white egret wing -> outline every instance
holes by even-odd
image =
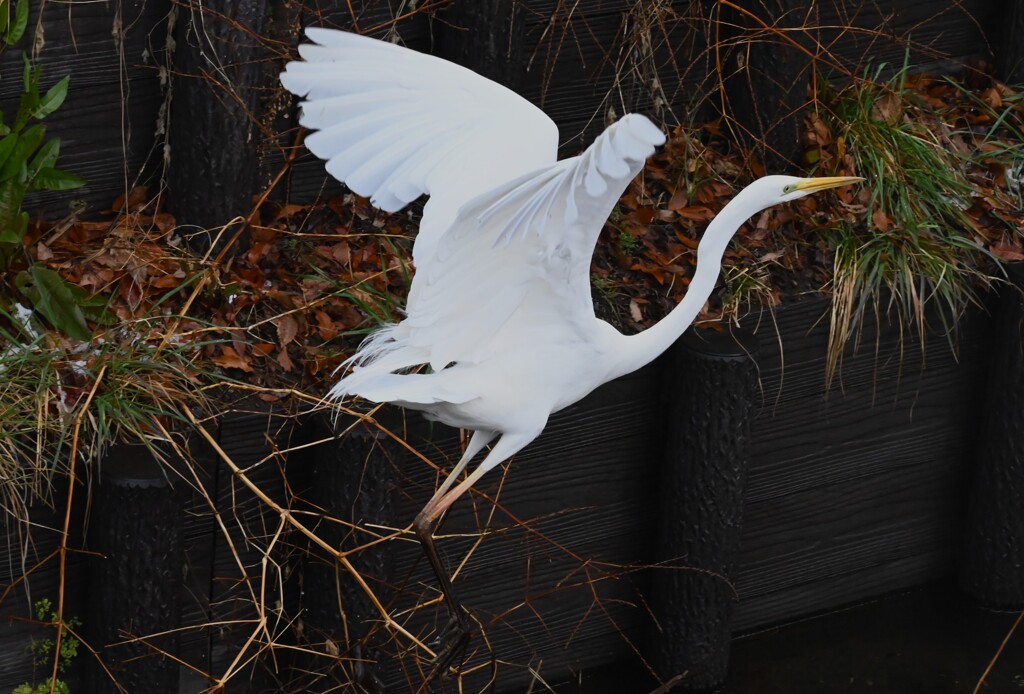
[[[289,62],[280,79],[287,90],[304,97],[300,124],[314,131],[304,142],[317,157],[327,160],[326,171],[386,211],[396,211],[423,194],[430,194],[414,249],[414,259],[420,268],[466,201],[509,180],[556,161],[558,129],[544,113],[512,91],[452,62],[360,35],[322,28],[308,28],[305,33],[314,43],[299,46],[301,61]]]
[[[418,268],[407,306],[407,316],[400,326],[408,331],[403,337],[408,346],[428,352],[430,365],[437,371],[452,362],[481,362],[496,351],[515,347],[499,343],[499,329],[510,320],[520,321],[516,327],[526,336],[532,331],[577,326],[583,332],[595,322],[590,292],[590,264],[597,237],[623,191],[665,136],[645,117],[631,113],[605,130],[583,154],[519,177],[473,199],[460,209],[451,229],[441,237],[433,256]]]

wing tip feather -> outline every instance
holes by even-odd
[[[644,115],[636,113],[632,113],[624,116],[620,119],[619,123],[626,127],[630,135],[631,135],[642,141],[655,147],[664,145],[666,141],[666,137],[663,131]]]

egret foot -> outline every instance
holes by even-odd
[[[463,618],[457,618],[453,617],[435,641],[436,645],[436,654],[432,661],[434,668],[434,676],[439,674],[443,677],[447,675],[452,665],[456,662],[460,664],[464,661],[466,651],[472,635],[472,630]]]

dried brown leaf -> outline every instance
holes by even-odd
[[[213,356],[212,361],[217,365],[223,368],[230,368],[239,369],[245,372],[251,372],[252,368],[247,358],[242,357],[233,347],[226,345],[220,347],[220,353]]]
[[[299,331],[299,324],[295,317],[291,314],[286,314],[279,317],[274,321],[276,327],[279,344],[283,350],[290,342],[296,339]]]

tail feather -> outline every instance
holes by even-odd
[[[408,340],[408,328],[399,324],[387,324],[367,337],[355,354],[345,361],[339,368],[349,368],[349,372],[332,387],[327,396],[331,400],[341,400],[349,396],[359,396],[375,402],[401,402],[425,405],[443,401],[464,402],[470,398],[455,392],[448,392],[443,384],[446,379],[431,379],[442,374],[413,374],[401,372],[426,364],[429,360],[429,354],[424,348],[411,345]]]
[[[401,339],[406,331],[402,328],[401,324],[394,324],[390,323],[382,326],[371,333],[360,345],[357,351],[340,365],[339,369],[367,365],[396,350],[401,346]]]
[[[421,374],[369,373],[362,369],[358,369],[335,385],[328,395],[333,399],[339,399],[349,395],[356,395],[373,402],[390,402],[407,407],[412,407],[444,403],[462,404],[476,398],[477,394],[465,388],[460,388],[449,372]]]

